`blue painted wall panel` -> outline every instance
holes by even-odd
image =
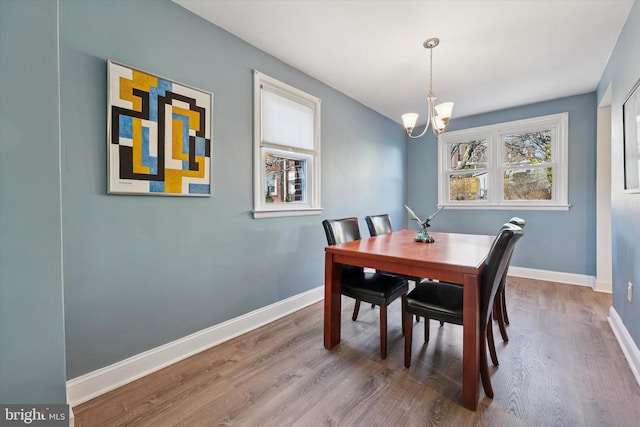
[[[59,142],[56,3],[45,0],[24,1],[2,0],[0,4],[0,309],[0,402],[6,404],[58,404],[66,402],[63,292],[61,241],[60,182]]]

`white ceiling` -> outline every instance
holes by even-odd
[[[355,99],[397,122],[404,112],[418,112],[424,121],[428,88],[428,52],[421,44],[429,37],[440,37],[440,45],[433,50],[433,87],[438,102],[455,101],[454,118],[594,91],[604,68],[635,0],[299,0],[172,0],[262,50]]]

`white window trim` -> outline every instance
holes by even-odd
[[[438,207],[450,209],[475,209],[506,210],[515,208],[525,210],[567,210],[571,207],[568,202],[568,112],[557,114],[449,132],[440,137],[438,145]],[[512,133],[540,130],[545,128],[551,129],[554,134],[552,140],[552,164],[554,168],[554,181],[552,199],[548,200],[525,201],[503,200],[504,194],[504,187],[500,183],[489,187],[488,199],[480,201],[449,201],[449,182],[448,175],[451,171],[448,167],[450,160],[448,146],[452,143],[483,139],[487,139],[487,171],[489,182],[497,183],[502,182],[503,170],[501,163],[503,146],[502,141],[502,135]]]
[[[254,219],[281,217],[315,215],[320,215],[322,211],[320,198],[321,168],[320,157],[321,137],[320,133],[321,123],[321,100],[287,84],[254,70],[254,137],[254,157],[253,215]],[[272,144],[262,143],[262,111],[261,88],[265,88],[270,92],[310,107],[314,112],[314,148],[312,152],[302,149],[293,149]],[[280,203],[268,204],[264,202],[265,187],[265,173],[263,153],[262,149],[263,145],[277,151],[290,154],[294,158],[305,158],[307,167],[306,183],[307,203]]]

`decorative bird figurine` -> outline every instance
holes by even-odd
[[[414,212],[414,211],[405,204],[404,205],[408,212],[410,219],[414,220],[420,227],[420,231],[414,240],[418,242],[431,243],[435,241],[433,237],[429,234],[427,229],[430,225],[429,222],[444,208],[440,208],[426,219],[427,220],[422,221]]]

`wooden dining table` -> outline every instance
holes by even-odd
[[[432,232],[435,242],[431,243],[414,242],[417,231],[399,230],[391,233],[326,247],[325,252],[324,344],[325,348],[331,349],[340,343],[341,286],[341,264],[353,265],[411,276],[429,278],[463,285],[463,404],[465,408],[475,411],[479,400],[480,332],[479,318],[480,306],[480,279],[485,261],[495,236]]]

